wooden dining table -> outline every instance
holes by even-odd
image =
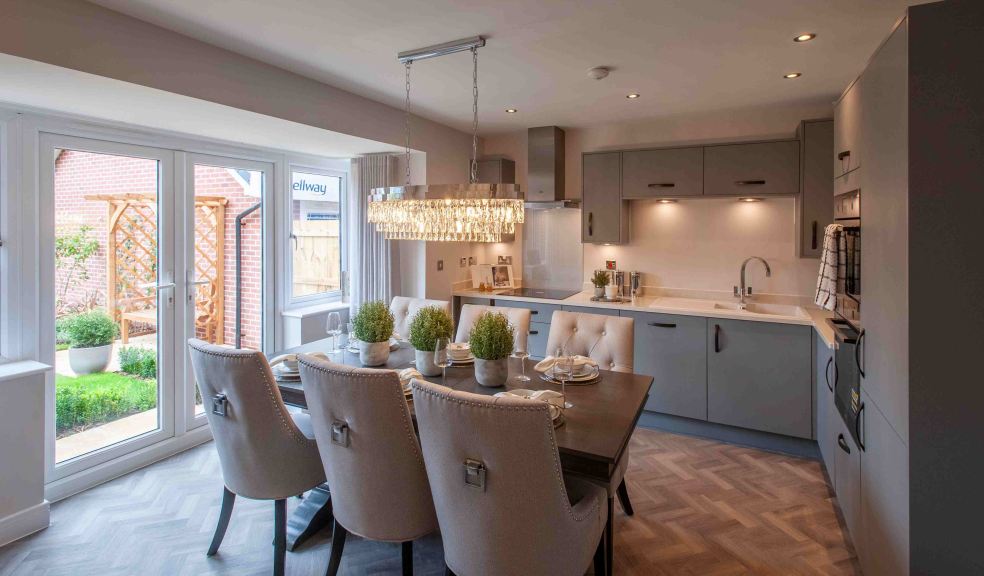
[[[638,374],[600,370],[600,380],[589,384],[567,384],[566,389],[567,402],[574,405],[564,411],[563,423],[555,429],[555,436],[564,473],[591,480],[603,485],[610,485],[620,459],[624,454],[647,399],[654,378]],[[426,377],[428,381],[444,385],[456,390],[491,396],[505,390],[521,389],[562,391],[560,384],[546,381],[533,369],[535,361],[526,358],[526,374],[531,380],[525,383],[516,379],[522,369],[519,359],[509,358],[509,377],[504,387],[488,388],[480,385],[475,378],[473,365],[449,366],[445,376]],[[293,548],[330,521],[330,494],[326,486],[307,497],[289,521],[289,548]],[[278,379],[278,386],[285,404],[307,409],[303,385],[300,381]],[[408,343],[403,342],[390,353],[388,362],[379,368],[399,370],[413,366],[414,350]],[[330,340],[324,339],[286,350],[279,354],[329,353]],[[610,497],[606,539],[607,573],[611,572],[613,544],[613,498]],[[361,367],[358,354],[346,351],[329,355],[332,362]],[[408,405],[413,413],[411,398]]]

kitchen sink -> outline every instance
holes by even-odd
[[[651,308],[677,308],[682,310],[701,311],[728,311],[739,315],[760,316],[772,316],[792,318],[808,318],[809,316],[801,307],[793,305],[773,304],[752,302],[747,304],[745,310],[740,310],[738,302],[724,302],[689,298],[667,297],[656,298],[650,305]]]

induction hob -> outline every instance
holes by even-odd
[[[515,289],[500,293],[499,295],[543,299],[563,300],[580,292],[576,290],[552,289],[526,288],[517,288]]]

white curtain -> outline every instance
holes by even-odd
[[[352,165],[355,197],[351,203],[353,209],[351,214],[353,247],[350,260],[352,264],[350,309],[354,313],[364,301],[381,300],[388,304],[400,286],[399,243],[387,240],[366,219],[368,196],[371,189],[390,185],[396,164],[395,158],[387,154],[372,154],[354,158]]]

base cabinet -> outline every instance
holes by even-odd
[[[816,343],[815,368],[816,409],[815,414],[816,437],[823,463],[831,480],[835,479],[835,456],[838,449],[836,439],[840,417],[834,403],[834,387],[836,383],[836,365],[834,361],[834,352],[819,336],[815,336]]]
[[[813,437],[812,414],[813,389],[811,372],[813,350],[812,327],[805,326],[749,321],[708,319],[707,354],[708,421],[806,439]]]
[[[864,550],[864,540],[861,528],[861,504],[862,500],[861,483],[861,461],[862,455],[842,418],[837,420],[838,425],[836,437],[837,447],[835,461],[834,485],[839,506],[857,552],[861,555]]]

